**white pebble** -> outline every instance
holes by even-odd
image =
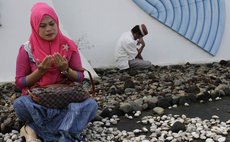
[[[218,137],[218,142],[225,142],[226,140],[226,138],[224,137],[220,137],[219,139]]]
[[[171,107],[176,108],[177,108],[177,105],[175,104]]]
[[[148,129],[145,127],[142,128],[143,132],[148,132]]]
[[[184,106],[189,106],[189,104],[187,103],[185,103]]]
[[[208,140],[207,138],[205,142],[214,142],[214,140],[210,138],[208,138]]]

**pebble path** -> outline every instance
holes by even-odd
[[[215,142],[224,142],[228,140],[228,134],[230,130],[230,119],[223,120],[217,115],[213,115],[208,119],[203,119],[199,117],[190,117],[184,113],[179,115],[167,113],[168,110],[176,109],[182,106],[191,108],[193,104],[198,103],[205,104],[222,100],[230,96],[230,61],[221,60],[220,62],[216,62],[205,64],[193,64],[187,63],[183,65],[159,66],[154,66],[150,69],[146,70],[120,71],[114,68],[104,69],[94,69],[101,78],[95,79],[96,94],[95,98],[100,106],[97,115],[94,121],[90,122],[86,129],[82,133],[86,138],[87,141],[98,142],[174,142],[194,141]],[[22,125],[16,116],[12,106],[13,101],[20,96],[20,91],[17,90],[14,83],[5,83],[0,86],[0,142],[19,142],[23,141],[18,132]],[[134,123],[131,129],[121,129],[120,124],[125,121]],[[84,80],[84,85],[88,86],[88,81]]]

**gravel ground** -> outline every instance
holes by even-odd
[[[228,134],[230,127],[229,111],[230,81],[230,61],[223,61],[205,64],[193,64],[187,63],[183,65],[161,66],[154,66],[150,69],[146,70],[120,71],[114,68],[104,69],[95,69],[100,78],[95,79],[96,94],[95,98],[100,106],[97,115],[94,121],[89,124],[83,133],[88,141],[119,141],[127,142],[130,141],[142,142],[155,141],[205,141],[209,142],[216,141],[229,141]],[[14,83],[5,83],[0,86],[0,122],[1,126],[0,133],[0,142],[5,141],[9,142],[13,141],[18,142],[22,141],[18,133],[18,131],[22,125],[17,118],[11,104],[16,98],[20,96],[20,91],[16,88]],[[88,80],[84,80],[84,85],[89,85]]]

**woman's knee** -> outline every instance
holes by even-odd
[[[75,111],[79,109],[86,109],[90,111],[92,110],[93,111],[98,109],[98,106],[97,102],[93,99],[90,98],[84,101],[85,102],[77,103],[71,103],[68,105],[68,109],[72,111]]]
[[[17,110],[21,110],[24,106],[23,101],[22,102],[23,98],[21,97],[18,98],[14,101],[13,106],[14,109],[17,113]]]
[[[98,106],[97,102],[93,99],[89,99],[88,105],[92,110],[97,111],[98,107]]]
[[[28,120],[30,117],[29,113],[25,105],[26,98],[23,96],[24,97],[20,97],[15,100],[13,104],[13,108],[16,113],[17,117],[21,120],[24,121],[28,121]]]

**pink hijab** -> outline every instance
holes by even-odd
[[[57,16],[53,8],[52,8],[48,5],[46,3],[38,2],[32,7],[31,12],[30,22],[31,24],[32,32],[29,39],[31,46],[31,50],[35,60],[41,62],[42,62],[44,58],[48,55],[52,55],[56,52],[58,52],[63,56],[67,57],[68,61],[69,60],[68,56],[70,56],[72,52],[77,52],[77,47],[73,41],[66,37],[62,34],[59,28],[59,21]],[[58,27],[58,33],[55,39],[51,41],[48,41],[41,39],[38,33],[40,23],[44,15],[47,15],[54,19]],[[39,81],[37,84],[41,86],[53,84],[58,83],[62,78],[59,70],[53,65],[43,76]],[[64,50],[64,46],[65,47],[68,46],[68,50]]]

